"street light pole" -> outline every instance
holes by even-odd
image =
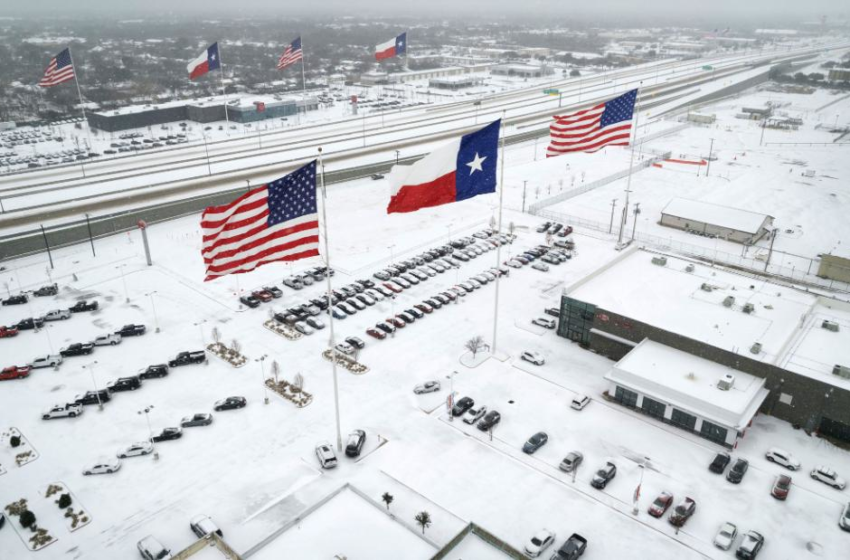
[[[149,415],[150,411],[154,408],[154,405],[150,405],[136,412],[140,415],[144,414],[146,419],[149,430],[149,440],[151,444],[153,452],[153,456],[154,460],[159,460],[159,454],[155,450],[155,444],[153,436],[152,427],[149,419]]]
[[[103,406],[98,389],[96,381],[94,374],[94,365],[98,363],[96,360],[91,363],[83,366],[84,369],[88,369],[91,376],[95,393],[97,397],[99,411],[103,411]]]
[[[449,421],[453,423],[453,417],[452,408],[454,404],[453,377],[459,372],[454,371],[448,376],[447,376],[450,380],[450,389],[448,405],[449,405]]]
[[[525,213],[526,201],[526,192],[527,180],[524,180],[523,183],[522,205],[522,212]]]
[[[712,159],[714,138],[710,138],[710,148],[707,166],[706,173],[706,177],[709,175],[710,167]]]
[[[150,297],[153,312],[155,320],[155,332],[158,333],[160,332],[160,326],[159,328],[158,318],[155,306],[153,295],[159,293],[156,291],[152,291],[152,292],[145,294]]]
[[[268,357],[265,354],[259,358],[255,359],[255,361],[260,363],[261,367],[261,377],[264,390],[264,404],[269,405],[269,400],[267,392],[267,387],[265,381],[266,381],[264,371],[264,360]]]
[[[125,290],[126,303],[130,302],[129,294],[128,290],[125,276],[123,268],[126,267],[126,264],[122,264],[115,267],[120,271],[124,288]]]
[[[618,199],[614,197],[611,204],[612,206],[610,223],[609,224],[609,234],[611,234],[612,233],[614,214],[616,203]]]
[[[194,324],[194,326],[198,326],[200,331],[202,342],[202,348],[206,348],[205,338],[204,334],[203,327],[202,325],[207,322],[206,320],[202,320]]]
[[[396,154],[396,165],[400,164],[399,163],[400,150],[395,150]]]
[[[640,210],[639,208],[640,204],[638,201],[635,205],[633,212],[634,213],[633,230],[631,238],[632,241],[634,241],[636,230],[637,219],[639,212],[640,214]]]

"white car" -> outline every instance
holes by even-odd
[[[386,298],[381,293],[374,289],[369,289],[363,293],[367,294],[373,299],[377,302],[383,301]]]
[[[209,516],[205,515],[198,515],[190,520],[190,528],[198,538],[202,538],[209,534],[216,533],[219,537],[223,536],[221,529],[213,522]]]
[[[545,360],[542,355],[537,352],[528,351],[524,351],[520,356],[522,360],[527,361],[533,364],[538,365],[544,365]]]
[[[548,529],[542,529],[533,536],[525,546],[525,553],[530,557],[535,558],[541,555],[547,548],[553,544],[556,534]]]
[[[555,329],[557,323],[552,319],[544,317],[538,317],[530,321],[535,325],[543,327],[547,329]]]
[[[122,336],[119,334],[113,333],[102,335],[97,337],[92,343],[96,346],[115,345],[119,344],[122,340]]]
[[[53,406],[42,414],[42,418],[46,420],[58,418],[69,417],[73,418],[82,414],[83,412],[83,406],[80,404],[75,404],[70,403],[66,404],[58,404]]]
[[[47,321],[66,320],[71,318],[72,314],[68,308],[64,310],[53,310],[44,315],[43,320]]]
[[[765,456],[768,461],[773,462],[793,471],[798,470],[801,466],[800,462],[793,457],[790,453],[779,448],[770,448]]]
[[[135,443],[122,450],[117,453],[117,457],[122,459],[124,458],[136,456],[141,456],[149,454],[153,451],[153,446],[151,442],[146,441]]]
[[[338,344],[334,347],[337,351],[346,355],[353,355],[355,352],[355,348],[348,344],[344,342]]]
[[[324,329],[325,325],[322,321],[315,317],[308,317],[305,321],[305,323],[314,329],[319,330]]]
[[[137,543],[137,547],[141,556],[146,560],[168,560],[173,557],[169,549],[165,548],[156,538],[151,535],[144,538]]]
[[[487,411],[487,407],[483,405],[479,406],[474,406],[468,409],[464,414],[462,418],[465,423],[470,424],[475,424],[479,419],[485,415]]]
[[[119,470],[121,466],[120,461],[116,461],[112,462],[105,462],[96,464],[84,470],[82,474],[85,475],[110,474]]]
[[[61,355],[55,354],[57,355],[50,355],[39,357],[34,360],[29,364],[31,368],[55,367],[59,365],[64,361]]]
[[[839,490],[843,490],[845,488],[846,484],[845,480],[838,476],[835,471],[825,466],[819,466],[810,472],[812,478],[822,482]]]
[[[326,442],[323,442],[316,445],[315,452],[322,468],[327,469],[333,468],[337,466],[337,459],[334,451],[330,444]]]
[[[548,265],[541,262],[536,262],[530,266],[530,267],[536,270],[544,272],[548,272],[549,271],[549,267]]]
[[[586,395],[582,394],[577,394],[571,402],[571,408],[580,411],[588,405],[591,399]]]
[[[414,389],[414,394],[423,394],[428,393],[435,392],[440,390],[440,382],[435,380],[433,381],[428,381],[423,384],[416,385]]]
[[[736,525],[728,522],[721,525],[713,541],[714,545],[722,550],[727,551],[734,545],[738,532]]]
[[[308,325],[299,322],[292,325],[294,329],[304,335],[310,335],[314,333],[314,330]]]

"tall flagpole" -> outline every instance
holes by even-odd
[[[329,315],[329,332],[330,336],[329,347],[331,351],[334,392],[334,396],[337,442],[337,447],[338,451],[342,451],[342,445],[340,421],[338,383],[333,314],[332,309],[332,293],[330,257],[327,228],[327,216],[326,209],[327,205],[322,148],[318,147],[322,200],[322,217],[324,236],[326,267],[328,315]]]
[[[224,100],[224,104],[226,121],[229,124],[228,105],[226,97],[226,93],[224,84],[223,80],[224,68],[223,60],[221,54],[221,48],[220,46],[217,48],[219,57],[220,82],[223,96]]]
[[[306,91],[305,63],[303,38],[299,37],[301,41],[302,61],[302,81],[305,112],[306,117],[306,100],[307,96]]]
[[[78,69],[74,64],[70,44],[68,47],[69,58],[74,72],[74,79],[77,91],[83,118],[83,125],[86,131],[89,144],[89,149],[93,151],[93,145],[85,111],[84,102],[81,93],[78,76]],[[85,169],[81,160],[81,167],[84,179],[85,177]]]
[[[499,191],[498,231],[501,235],[502,229],[502,217],[504,186],[505,152],[505,137],[507,132],[507,128],[505,122],[507,112],[503,109],[501,124],[500,122],[501,140],[500,170]],[[499,289],[501,273],[501,243],[498,244],[496,254],[496,267],[499,272],[496,276],[494,307],[493,332],[493,339],[491,351],[492,356],[496,356],[497,348],[498,315],[499,297]]]
[[[637,141],[640,105],[636,98],[635,115],[634,140],[632,140],[631,152],[629,166],[629,172],[627,178],[627,183],[625,193],[625,202],[622,214],[617,246],[621,246],[626,223],[629,204],[630,187],[633,170],[633,164],[635,149]],[[636,97],[639,98],[640,88],[643,85],[641,80]]]

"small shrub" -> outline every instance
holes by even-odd
[[[21,438],[17,435],[15,435],[10,438],[10,444],[12,448],[16,448],[19,447],[21,443]]]
[[[72,503],[72,499],[70,494],[66,493],[60,495],[58,502],[58,508],[63,509],[68,508]]]
[[[34,525],[36,521],[36,516],[29,510],[24,510],[20,515],[20,523],[23,528],[28,528]]]

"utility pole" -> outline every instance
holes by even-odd
[[[153,296],[159,292],[153,291],[144,295],[151,297],[150,298],[153,312],[155,320],[155,332],[158,333],[160,332],[160,326],[159,328],[158,318],[156,310]]]
[[[764,271],[767,272],[768,268],[772,255],[774,243],[778,230],[777,228],[774,228],[771,235],[771,239],[768,256],[765,262],[765,266]]]
[[[526,186],[528,181],[524,179],[523,183],[522,204],[522,212],[525,213],[526,201]]]
[[[706,177],[709,175],[710,167],[712,159],[714,138],[710,138],[710,148],[707,166],[706,173]]]
[[[632,241],[634,241],[635,237],[637,221],[637,217],[640,212],[639,208],[640,204],[638,201],[635,205],[633,212],[634,214],[633,226],[633,230],[631,238]]]
[[[87,365],[81,366],[85,369],[88,369],[91,376],[95,393],[97,397],[99,411],[103,411],[103,406],[98,389],[96,381],[94,374],[94,365],[98,363],[97,361],[93,361],[93,362]]]
[[[259,358],[255,358],[255,362],[259,362],[261,366],[261,380],[263,385],[264,391],[264,404],[268,405],[270,401],[268,397],[267,388],[265,381],[266,381],[264,371],[264,361],[268,356],[264,354],[264,355]]]
[[[612,199],[611,207],[612,205],[611,216],[609,226],[609,232],[607,233],[611,234],[612,232],[614,215],[616,204],[618,199],[614,198],[615,199]]]

